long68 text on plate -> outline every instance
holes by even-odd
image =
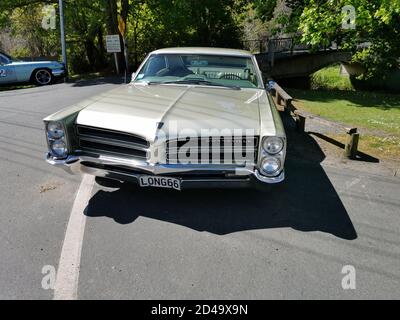
[[[154,187],[167,188],[174,189],[180,191],[181,189],[181,184],[179,179],[167,177],[151,176],[140,176],[139,181],[140,186],[143,187]]]

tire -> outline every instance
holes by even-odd
[[[37,85],[40,86],[50,85],[53,82],[54,78],[50,70],[46,69],[38,69],[33,72],[32,77],[33,82]]]

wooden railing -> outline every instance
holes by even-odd
[[[298,110],[293,104],[293,98],[286,92],[275,82],[270,83],[270,93],[274,100],[277,107],[282,109],[286,112],[294,116],[296,123],[296,130],[300,133],[305,133],[306,118],[316,120],[321,123],[330,126],[335,126],[343,130],[348,136],[345,145],[344,155],[348,158],[355,159],[357,155],[358,151],[359,134],[357,128],[351,127],[346,126],[341,123],[329,120],[323,118],[301,110]]]
[[[270,83],[270,92],[277,106],[283,107],[284,111],[287,112],[293,112],[296,110],[295,109],[292,103],[293,98],[287,93],[275,82]]]
[[[243,40],[242,45],[243,49],[252,51],[254,53],[262,54],[267,53],[292,52],[310,50],[312,46],[300,43],[292,37],[283,37],[281,38],[271,38],[257,39]],[[331,45],[327,46],[319,46],[318,51],[322,50],[333,49],[338,49],[336,44],[332,43]],[[318,49],[314,47],[315,51]]]

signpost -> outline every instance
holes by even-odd
[[[110,53],[114,53],[116,68],[118,74],[120,73],[118,61],[117,54],[118,53],[122,52],[121,47],[121,37],[122,39],[122,44],[124,48],[125,72],[125,83],[127,83],[128,79],[129,72],[128,61],[128,50],[126,42],[125,34],[126,30],[126,24],[123,19],[119,16],[118,19],[118,29],[121,35],[108,35],[106,37],[106,42],[107,52]]]
[[[106,38],[106,44],[107,52],[110,53],[114,53],[115,62],[116,68],[118,74],[120,73],[117,54],[121,52],[121,46],[120,37],[117,33],[117,35],[107,35]]]
[[[125,34],[126,30],[126,24],[124,20],[123,20],[121,16],[118,16],[118,28],[122,36],[124,49],[125,67],[125,83],[129,82],[128,81],[129,70],[128,53],[128,48],[127,46]]]
[[[65,68],[66,72],[65,81],[69,80],[68,79],[68,69],[67,58],[66,43],[65,36],[64,17],[63,4],[63,0],[59,0],[59,4],[60,22],[61,44],[62,48],[62,53],[63,61]]]

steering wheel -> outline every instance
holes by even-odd
[[[155,75],[160,77],[169,76],[170,76],[184,77],[195,74],[192,71],[186,68],[182,67],[171,67],[173,68],[168,67],[158,71]]]
[[[243,79],[239,76],[235,74],[231,73],[224,73],[218,78],[220,79],[237,80],[241,80]]]
[[[169,71],[170,73],[170,69],[168,68],[164,68],[156,72],[155,76],[165,76]]]

